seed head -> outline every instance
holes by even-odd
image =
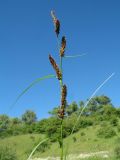
[[[67,93],[67,89],[66,85],[63,85],[62,90],[61,105],[61,108],[65,108],[66,106],[66,99]]]
[[[64,35],[62,38],[60,51],[60,56],[63,57],[64,55],[65,50],[66,46],[66,40]]]
[[[61,103],[61,107],[58,112],[58,117],[63,119],[65,115],[66,101],[67,92],[67,88],[66,85],[63,85],[62,90]]]
[[[55,61],[52,57],[53,56],[49,55],[49,59],[51,64],[56,72],[57,77],[60,81],[62,78],[62,74],[59,68],[58,67],[58,66]]]

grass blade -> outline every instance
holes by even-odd
[[[73,128],[71,132],[72,135],[73,133],[75,128],[83,112],[91,100],[100,89],[113,77],[115,73],[112,73],[107,79],[106,78],[104,82],[100,84],[100,86],[96,88],[96,89],[92,94],[88,100],[85,104],[85,105],[81,111],[77,119],[76,123],[75,123]]]
[[[57,77],[54,75],[48,75],[37,79],[31,83],[28,87],[24,89],[16,99],[15,101],[10,107],[6,114],[8,114],[12,109],[21,97],[30,89],[35,85],[41,81],[47,79]],[[4,130],[1,126],[0,130],[0,132],[4,131]],[[5,122],[0,125],[2,126],[3,125],[7,122]]]
[[[37,79],[31,83],[28,87],[24,89],[16,99],[15,101],[11,106],[9,110],[9,112],[12,108],[24,94],[35,85],[41,81],[47,79],[57,77],[54,75],[48,75]]]
[[[65,54],[64,58],[74,58],[81,57],[87,55],[85,52],[84,54],[76,55],[70,55],[66,56]]]
[[[115,75],[115,73],[112,73],[109,77],[102,82],[95,90],[90,97],[81,111],[74,125],[70,134],[70,137],[72,135],[79,120],[83,112],[91,100],[100,89]],[[69,144],[67,144],[67,146],[65,154],[65,160],[66,160],[66,159],[68,152],[68,148]]]
[[[31,160],[32,156],[38,147],[49,139],[50,138],[47,138],[43,140],[38,143],[32,151],[27,160]]]

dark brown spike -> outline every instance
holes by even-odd
[[[55,31],[57,36],[57,38],[60,32],[60,21],[57,19],[56,18],[55,25]]]
[[[60,69],[59,70],[58,66],[55,61],[52,57],[53,56],[49,55],[49,59],[51,64],[56,72],[57,77],[60,81],[62,79],[62,75]]]
[[[64,35],[62,38],[60,51],[60,56],[63,57],[64,55],[65,50],[66,46],[66,39]]]
[[[64,102],[66,101],[67,92],[67,88],[66,85],[63,85],[62,89],[62,93],[61,102],[65,103]],[[61,104],[62,104],[63,103],[61,103]]]
[[[58,113],[58,115],[60,118],[64,118],[66,105],[67,104],[66,99],[67,93],[67,89],[66,85],[63,85],[62,90],[61,103],[61,107]]]

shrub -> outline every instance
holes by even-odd
[[[117,137],[115,140],[115,144],[120,144],[120,137]]]
[[[107,127],[108,125],[108,123],[104,121],[102,122],[101,122],[100,126],[103,127]]]
[[[68,132],[65,134],[67,135],[65,136],[70,135],[71,132],[76,120],[77,120],[77,116],[74,112],[72,115],[65,119],[64,118],[64,123],[63,124],[65,132]],[[77,132],[79,129],[79,125],[76,125],[74,132]]]
[[[35,137],[31,135],[30,138],[32,141],[35,141]]]
[[[93,120],[90,118],[85,118],[83,119],[84,118],[80,119],[79,123],[79,127],[84,128],[88,126],[94,125],[93,124]]]
[[[116,135],[116,134],[115,130],[110,127],[106,126],[108,127],[102,127],[98,130],[97,135],[98,137],[103,138],[110,138]]]
[[[12,152],[14,151],[10,149],[12,148],[6,147],[0,147],[0,160],[17,160],[17,157],[15,152]]]
[[[117,145],[114,150],[115,156],[117,159],[120,159],[120,145]]]
[[[83,132],[80,133],[81,136],[85,136],[85,133]]]
[[[73,138],[73,142],[76,142],[77,140],[78,139],[74,136]]]
[[[120,125],[117,126],[117,131],[120,132]]]
[[[110,124],[113,126],[117,126],[118,124],[118,119],[116,117],[112,117],[110,121]]]

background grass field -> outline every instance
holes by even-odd
[[[120,133],[117,132],[117,135],[111,138],[106,138],[108,139],[102,138],[98,138],[97,135],[97,131],[100,127],[99,124],[98,126],[94,126],[88,127],[84,129],[84,128],[79,131],[71,136],[66,138],[64,143],[67,144],[68,142],[69,146],[69,154],[73,154],[88,153],[102,151],[107,151],[109,152],[109,156],[112,157],[114,153],[113,152],[114,148],[115,148],[118,137],[120,137]],[[0,145],[4,146],[8,146],[14,150],[16,152],[19,159],[20,160],[26,160],[28,156],[31,152],[35,145],[41,140],[45,138],[45,136],[44,135],[36,134],[25,134],[27,135],[23,135],[8,137],[9,138],[0,139]],[[42,152],[42,153],[38,151],[37,150],[33,157],[47,157],[49,156],[54,157],[59,156],[60,149],[58,143],[51,143],[48,149],[45,150],[47,151]],[[90,157],[89,159],[91,159]],[[96,157],[95,159],[97,159]]]

